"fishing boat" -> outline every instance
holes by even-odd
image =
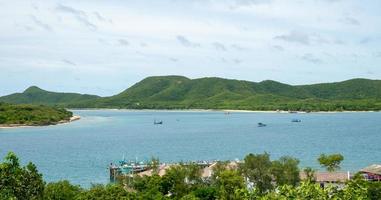
[[[301,120],[299,119],[292,119],[291,122],[301,122]]]
[[[258,127],[266,127],[267,125],[263,123],[259,122],[261,123],[258,123]]]
[[[163,123],[163,121],[158,121],[154,120],[154,125],[162,125]]]

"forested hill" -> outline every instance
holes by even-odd
[[[234,109],[261,110],[292,110],[315,111],[358,110],[381,110],[381,80],[354,79],[343,82],[293,86],[269,80],[260,82],[254,82],[217,78],[209,78],[191,79],[181,76],[158,76],[156,77],[149,77],[141,81],[124,91],[116,95],[109,97],[101,97],[85,95],[80,97],[89,97],[88,99],[78,98],[79,99],[71,98],[66,102],[63,97],[60,101],[50,101],[45,103],[50,104],[57,104],[75,108],[124,108],[147,109]],[[0,97],[0,101],[4,101],[14,103],[20,103],[21,98],[24,103],[44,103],[44,98],[34,92],[34,99],[39,99],[39,101],[28,101],[29,97],[27,91],[23,93]],[[64,96],[69,94],[56,93]],[[41,95],[46,94],[45,90]],[[19,95],[20,99],[15,96]]]
[[[99,98],[99,96],[73,93],[60,93],[47,91],[40,88],[36,86],[31,86],[21,93],[17,93],[1,97],[0,98],[0,102],[12,103],[19,104],[33,104],[56,105],[64,105],[74,103],[78,103],[82,101],[93,100]]]
[[[27,125],[28,126],[32,126],[49,125],[56,124],[64,122],[68,122],[72,116],[72,112],[66,110],[62,108],[58,108],[40,105],[17,105],[4,103],[0,103],[0,127]]]

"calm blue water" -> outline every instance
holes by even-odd
[[[75,115],[80,115],[83,119],[69,124],[45,127],[8,129],[0,129],[0,156],[3,157],[9,151],[17,152],[23,163],[33,161],[47,181],[56,181],[62,179],[67,179],[77,184],[87,186],[91,183],[108,183],[108,163],[120,160],[124,156],[128,158],[148,159],[152,156],[159,157],[161,161],[175,161],[223,159],[242,159],[246,154],[268,152],[274,160],[283,155],[289,155],[299,158],[302,166],[310,166],[318,168],[317,158],[320,153],[330,153],[339,152],[344,155],[343,170],[357,170],[373,163],[381,163],[381,113],[320,113],[298,114],[262,113],[234,113],[225,116],[222,112],[181,112],[159,111],[128,111],[93,110],[89,111],[74,111]],[[163,120],[164,125],[153,125],[154,119]],[[267,123],[267,127],[261,128],[257,127],[258,122]],[[302,123],[290,123],[293,118],[301,119]]]

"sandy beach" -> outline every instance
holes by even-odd
[[[74,115],[76,116],[72,116],[69,120],[62,120],[56,123],[56,124],[44,125],[40,125],[30,126],[28,125],[14,124],[0,125],[1,130],[2,129],[15,128],[29,128],[34,127],[51,126],[65,124],[82,119],[80,118],[82,117]]]
[[[291,111],[293,112],[282,110],[277,111],[271,110],[266,111],[262,110],[248,110],[226,109],[126,109],[104,108],[96,108],[98,109],[90,108],[83,108],[79,109],[68,109],[71,111],[92,111],[96,110],[105,111],[110,111],[131,112],[210,112],[241,113],[274,113],[289,114],[293,114],[297,113],[298,114],[319,113],[328,113],[326,114],[335,113],[355,113],[374,112],[380,112],[378,111],[313,111],[309,112],[303,111]]]

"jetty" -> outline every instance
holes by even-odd
[[[125,177],[133,177],[134,175],[145,176],[143,175],[151,176],[153,173],[153,163],[149,161],[126,160],[122,160],[117,163],[110,163],[109,169],[110,177],[110,182],[117,182],[118,178]],[[212,172],[212,167],[219,161],[213,160],[215,161],[209,161],[202,160],[198,161],[193,161],[185,163],[157,163],[158,170],[158,174],[161,176],[165,175],[166,170],[173,166],[180,165],[194,164],[199,166],[204,170],[203,174],[211,176]]]

